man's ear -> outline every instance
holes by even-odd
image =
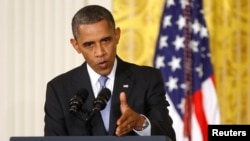
[[[70,41],[75,50],[80,54],[81,52],[77,41],[76,40],[76,39],[71,38]]]
[[[118,26],[115,30],[116,37],[117,43],[118,45],[119,42],[121,31],[119,27]]]

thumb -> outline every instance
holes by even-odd
[[[125,112],[128,107],[126,96],[125,92],[121,92],[120,95],[120,107],[122,114]]]

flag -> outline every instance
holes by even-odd
[[[208,141],[208,124],[220,124],[220,116],[215,85],[214,76],[209,47],[209,35],[203,15],[202,6],[202,0],[167,0],[164,6],[160,27],[159,34],[157,39],[154,60],[154,67],[161,70],[164,80],[166,91],[166,97],[170,104],[170,114],[173,119],[173,126],[175,130],[177,139],[179,141]]]

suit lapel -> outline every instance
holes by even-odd
[[[117,68],[116,73],[114,85],[112,99],[110,117],[109,135],[113,135],[115,134],[116,124],[117,121],[121,115],[120,106],[120,100],[119,95],[120,97],[120,92],[124,91],[127,95],[131,93],[130,92],[132,88],[134,85],[134,78],[130,69],[129,68],[129,64],[124,62],[118,58]]]

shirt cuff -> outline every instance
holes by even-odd
[[[142,115],[147,121],[149,123],[148,127],[147,127],[144,129],[140,131],[138,131],[134,129],[133,130],[134,132],[141,136],[150,136],[151,134],[151,124],[149,120],[146,116]]]

